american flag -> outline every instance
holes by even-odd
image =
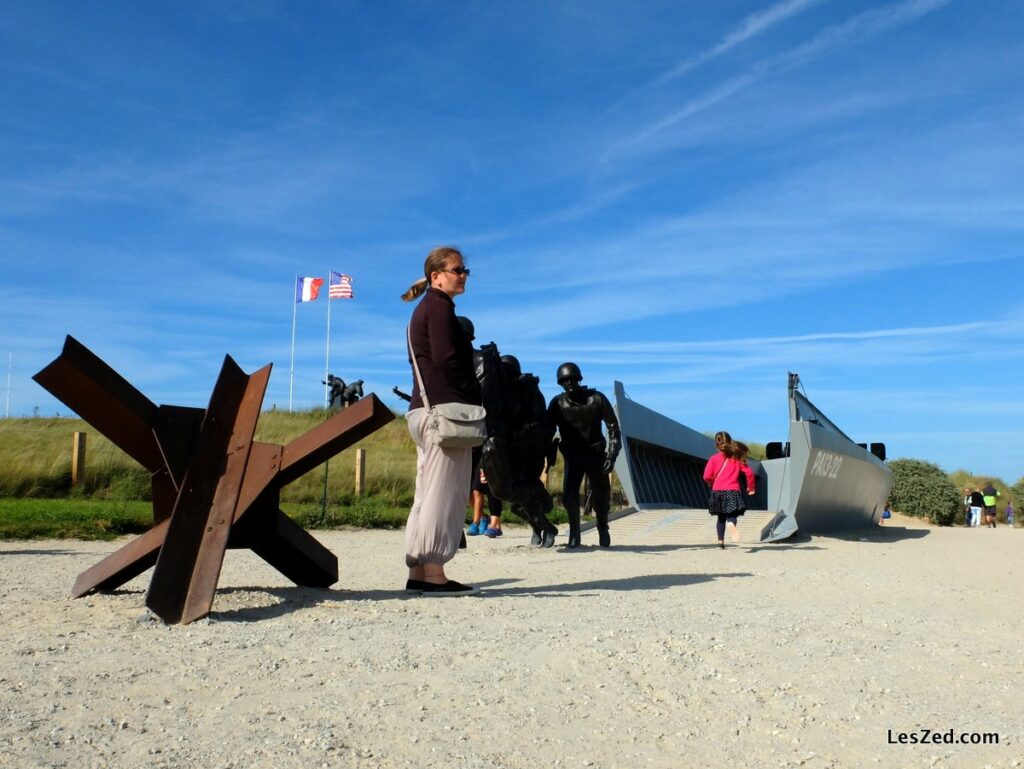
[[[334,299],[339,298],[350,299],[354,298],[351,276],[333,271],[330,272],[329,291],[329,298]]]

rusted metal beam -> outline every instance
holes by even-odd
[[[164,463],[153,433],[157,415],[157,406],[113,369],[71,336],[67,336],[61,354],[32,378],[147,469],[154,472],[162,468]]]
[[[276,525],[272,533],[254,541],[249,547],[269,564],[298,585],[326,588],[338,581],[338,559],[333,553],[321,544],[303,528],[281,511],[277,511]]]
[[[248,377],[228,355],[214,389],[194,455],[187,471],[154,572],[146,600],[147,607],[167,622],[187,624],[208,614],[211,608],[248,460],[255,429],[271,369],[268,365]]]
[[[155,564],[166,535],[168,521],[163,521],[134,539],[79,575],[76,580],[70,597],[78,598],[94,591],[112,591],[144,572]]]
[[[272,487],[279,490],[281,485],[278,476],[283,449],[280,445],[257,442],[253,442],[247,468],[234,518],[236,525],[242,517],[257,517],[260,508],[257,502]],[[277,495],[272,498],[273,510],[270,518],[271,522],[278,506]]]
[[[285,446],[280,473],[280,482],[282,486],[290,483],[394,419],[395,415],[372,393],[360,400]]]
[[[184,478],[187,467],[199,436],[205,413],[204,409],[162,405],[158,407],[156,424],[153,429],[154,436],[164,461],[164,466],[154,473],[151,480],[154,522],[158,523],[170,517]]]

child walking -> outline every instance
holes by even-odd
[[[884,508],[879,521],[879,525],[884,525],[884,521],[891,519],[892,515],[891,506],[891,502],[887,501],[884,506]]]
[[[724,535],[728,525],[731,538],[736,544],[741,540],[737,526],[737,518],[745,513],[746,505],[740,486],[740,476],[743,475],[746,481],[747,496],[752,496],[755,492],[755,476],[747,463],[748,447],[741,442],[732,440],[728,433],[722,432],[715,435],[715,441],[718,452],[709,459],[702,477],[711,486],[711,494],[709,502],[709,514],[717,517],[716,529],[719,548],[724,549]]]

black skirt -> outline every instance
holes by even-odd
[[[709,503],[709,513],[713,515],[736,516],[742,516],[745,512],[745,502],[740,491],[732,490],[716,490],[711,492]]]

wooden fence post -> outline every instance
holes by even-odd
[[[87,432],[73,432],[72,453],[71,480],[72,486],[78,485],[84,478],[86,463],[86,444]]]
[[[362,448],[357,448],[356,453],[355,482],[355,492],[356,496],[362,496],[365,486],[366,450]]]

